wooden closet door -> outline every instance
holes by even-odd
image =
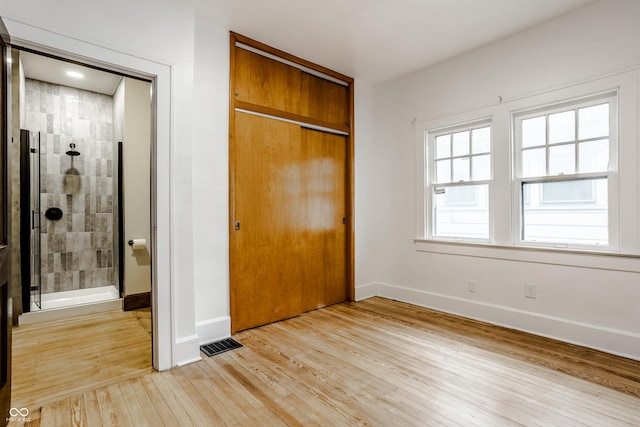
[[[299,114],[300,108],[300,88],[301,70],[241,48],[235,48],[235,87],[234,96],[236,101],[242,101],[259,106],[290,113]]]
[[[304,167],[301,163],[300,126],[281,121],[241,112],[235,112],[233,199],[234,210],[233,227],[230,244],[230,270],[232,285],[232,331],[238,331],[292,317],[301,314],[301,272],[303,267],[300,258],[302,240],[300,234],[300,195],[302,188],[300,182]]]
[[[302,128],[301,133],[302,168],[301,185],[301,210],[300,216],[302,221],[301,236],[305,244],[301,255],[302,269],[302,308],[303,312],[347,300],[346,258],[346,137],[329,133]]]
[[[349,115],[349,88],[347,87],[307,73],[302,72],[300,86],[300,115],[336,125],[349,125],[350,120]]]

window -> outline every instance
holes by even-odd
[[[584,100],[566,103],[553,107],[515,114],[514,123],[516,177],[514,182],[518,191],[519,207],[519,242],[525,244],[530,244],[578,247],[590,246],[607,247],[610,243],[610,228],[614,222],[609,214],[609,176],[613,169],[609,161],[611,149],[615,144],[611,130],[615,128],[615,93]]]
[[[451,128],[429,133],[430,168],[432,173],[427,185],[428,199],[431,207],[432,219],[429,225],[430,235],[436,238],[451,238],[459,240],[476,239],[488,240],[490,235],[489,199],[491,176],[491,128],[487,121],[461,127]]]
[[[483,256],[491,255],[519,260],[527,248],[547,249],[557,253],[561,250],[567,253],[567,258],[581,263],[571,252],[603,252],[640,256],[640,130],[637,126],[640,109],[640,68],[511,100],[498,99],[496,103],[481,108],[417,123],[416,128],[417,171],[420,181],[416,190],[417,229],[416,248],[437,253]],[[507,249],[518,246],[518,252]],[[536,257],[545,252],[536,250]]]

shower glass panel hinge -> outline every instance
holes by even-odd
[[[40,219],[39,214],[40,216],[41,212],[35,211],[32,210],[32,229],[40,228]],[[36,219],[38,220],[36,224]]]
[[[235,221],[235,230],[240,230],[240,223],[239,221]]]

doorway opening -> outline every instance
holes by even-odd
[[[122,306],[120,300],[135,297],[134,308],[150,304],[151,276],[149,241],[150,237],[150,151],[151,83],[116,73],[103,71],[25,50],[13,50],[17,71],[12,77],[13,84],[19,88],[14,104],[14,117],[19,117],[20,145],[13,148],[19,158],[20,180],[15,172],[12,186],[14,195],[20,194],[20,240],[21,256],[21,290],[14,289],[14,315],[24,324],[87,312],[109,310]],[[125,201],[124,185],[132,206]],[[126,244],[129,240],[136,241],[136,246]],[[54,310],[43,317],[39,313]]]
[[[122,351],[131,353],[135,347],[141,361],[116,362],[119,375],[131,375],[152,369],[151,320],[151,212],[152,82],[118,73],[102,70],[35,51],[13,46],[11,79],[13,131],[11,188],[14,205],[12,227],[13,250],[21,268],[14,268],[12,284],[14,299],[13,313],[15,345],[30,345],[37,333],[49,339],[49,333],[66,335],[65,327],[73,328],[83,336],[103,337],[105,327],[132,328],[128,334],[129,343]],[[69,348],[58,357],[64,359],[66,353],[80,363]],[[127,317],[114,313],[124,313],[123,309],[136,310]],[[15,373],[20,371],[20,365],[14,360]],[[104,357],[100,364],[108,365],[109,357]],[[136,245],[128,245],[128,240],[135,240]],[[88,332],[89,323],[95,330]],[[128,204],[127,197],[136,201]]]

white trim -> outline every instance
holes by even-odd
[[[377,284],[373,282],[368,284],[359,285],[355,287],[355,300],[360,301],[368,298],[373,297],[378,295]]]
[[[199,339],[198,340],[200,346],[212,343],[230,337],[229,331],[231,330],[231,325],[230,316],[223,316],[220,317],[197,322],[196,325],[196,333]]]
[[[174,348],[174,360],[176,360],[175,366],[181,366],[201,360],[199,345],[199,339],[197,335],[191,335],[191,336],[180,338],[176,340]]]
[[[377,283],[378,296],[396,300],[419,306],[497,325],[602,351],[640,361],[640,334],[634,332],[600,326],[579,321],[541,314],[500,305],[487,303],[399,286],[386,283]]]
[[[173,321],[175,315],[173,311],[171,295],[172,282],[171,231],[171,215],[170,156],[172,120],[171,113],[171,69],[168,65],[155,61],[69,37],[6,18],[2,18],[9,32],[11,43],[44,52],[113,70],[151,79],[153,83],[153,92],[155,103],[155,142],[154,146],[155,164],[153,179],[155,205],[151,207],[155,215],[155,221],[152,225],[152,251],[153,280],[152,287],[153,331],[153,365],[155,369],[162,370],[170,369],[174,363],[173,345],[174,340]]]
[[[577,267],[624,272],[640,273],[640,256],[590,251],[563,250],[558,248],[534,248],[515,246],[505,246],[486,244],[447,242],[419,239],[415,239],[415,250],[421,252],[455,255],[500,260]]]

